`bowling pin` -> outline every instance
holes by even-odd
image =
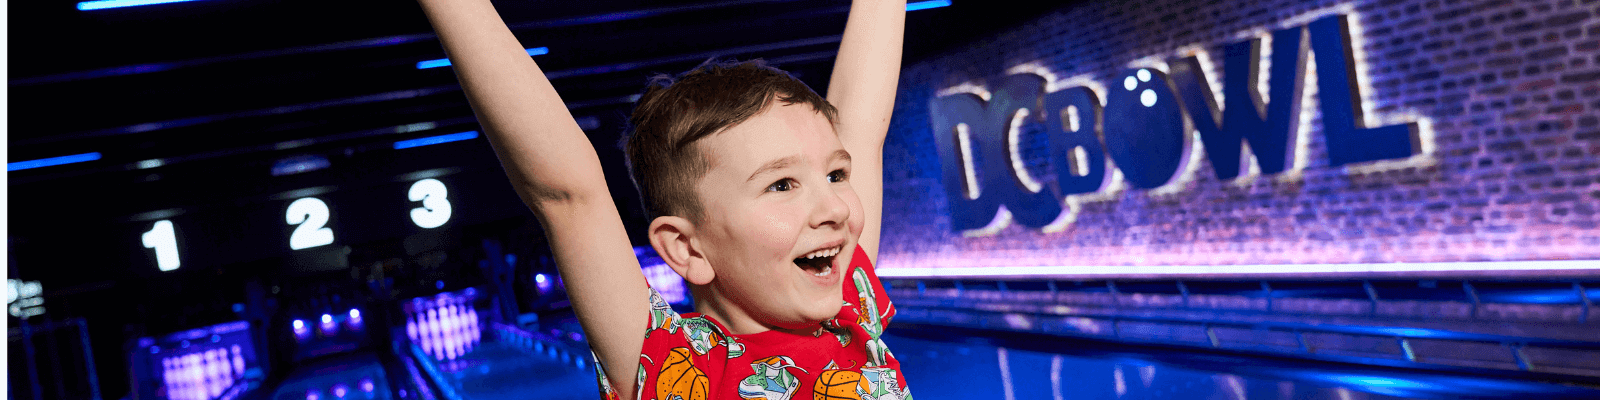
[[[188,383],[189,379],[188,366],[188,359],[187,355],[175,357],[174,363],[176,370],[175,369],[174,398],[182,400],[188,400]]]
[[[237,345],[233,345],[231,349],[232,357],[232,364],[235,378],[242,379],[245,368],[245,361],[242,354],[241,346]]]
[[[461,320],[458,315],[459,309],[456,305],[452,304],[447,308],[448,322],[448,327],[447,331],[449,336],[449,341],[451,352],[457,356],[464,355],[464,348],[462,345],[461,325]]]
[[[470,328],[472,332],[471,336],[474,347],[476,347],[481,341],[481,328],[475,308],[468,308],[468,319]]]
[[[231,385],[231,366],[226,354],[226,350],[218,348],[214,352],[214,380],[218,388],[216,397],[220,397],[221,393],[225,392]]]
[[[454,360],[459,353],[457,350],[457,337],[455,330],[457,324],[454,315],[455,305],[445,305],[441,311],[441,317],[443,321],[441,332],[444,337],[444,342],[447,359]]]
[[[438,330],[438,313],[436,309],[429,307],[428,312],[427,335],[429,344],[428,347],[433,351],[429,354],[432,355],[437,359],[442,359],[443,354],[442,343]]]
[[[191,353],[183,356],[183,380],[184,384],[183,395],[184,399],[189,400],[195,400],[195,390],[197,386],[198,377],[197,370],[198,365],[196,355]]]
[[[208,391],[210,398],[220,397],[221,385],[220,363],[215,350],[207,350],[205,353],[205,369]]]
[[[219,390],[219,394],[226,392],[232,383],[232,367],[226,349],[220,348],[216,350],[216,375],[218,382]]]
[[[407,315],[406,326],[406,332],[412,343],[416,343],[418,339],[416,323],[416,315],[413,313]]]
[[[166,392],[166,396],[169,400],[173,398],[174,382],[174,372],[175,368],[171,358],[162,358],[162,382]]]
[[[418,344],[423,350],[428,351],[429,349],[429,341],[427,324],[426,310],[421,308],[416,309],[417,317],[417,327],[419,339]]]
[[[197,357],[198,389],[197,395],[207,399],[213,389],[213,384],[211,374],[211,363],[209,361],[210,351],[196,353]]]

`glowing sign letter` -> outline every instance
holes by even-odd
[[[1104,112],[1104,120],[1116,122],[1104,124],[1103,129],[1108,152],[1129,183],[1138,188],[1156,188],[1169,183],[1188,160],[1189,136],[1182,109],[1165,74],[1157,70],[1143,68],[1129,70],[1120,75],[1115,86],[1109,89]]]
[[[424,228],[434,228],[444,225],[450,218],[453,211],[447,197],[447,188],[442,182],[431,178],[417,181],[409,188],[408,197],[412,201],[422,201],[422,207],[410,209],[411,220],[418,226]]]
[[[334,240],[334,235],[332,229],[325,226],[329,219],[330,210],[324,202],[314,197],[297,199],[288,206],[286,214],[286,222],[291,225],[297,225],[290,237],[290,249],[298,250],[331,244]]]
[[[1273,32],[1272,41],[1268,101],[1263,101],[1255,84],[1260,72],[1261,38],[1225,46],[1224,51],[1224,72],[1223,92],[1226,103],[1219,113],[1205,72],[1196,57],[1188,57],[1172,63],[1172,75],[1218,179],[1231,179],[1238,176],[1249,160],[1241,160],[1241,139],[1249,145],[1261,173],[1267,175],[1280,173],[1293,164],[1295,141],[1298,136],[1304,80],[1306,45],[1303,26]]]
[[[144,247],[154,249],[159,270],[164,271],[170,271],[178,269],[181,265],[174,227],[170,220],[162,220],[156,222],[150,231],[145,232],[140,236]]]
[[[1037,182],[1024,166],[1019,144],[1024,129],[1044,119],[1039,111],[1046,80],[1038,75],[1019,74],[1005,77],[995,88],[992,98],[986,102],[973,94],[956,94],[933,99],[930,105],[937,151],[945,162],[941,164],[951,211],[953,228],[958,231],[1003,228],[1005,225],[989,226],[1003,204],[1015,221],[1029,227],[1045,227],[1060,215],[1062,208],[1059,191],[1054,182]]]
[[[1001,140],[990,140],[983,143],[1000,146],[986,151],[989,160],[984,177],[994,180],[991,191],[1012,215],[1013,220],[1025,226],[1039,228],[1046,227],[1062,213],[1062,203],[1055,182],[1038,183],[1026,168],[1020,150],[1021,135],[1040,122],[1047,120],[1042,104],[1043,96],[1048,82],[1044,77],[1033,74],[1017,74],[1004,77],[994,88],[993,96],[987,105],[988,117],[987,125],[993,129],[991,137]]]
[[[979,160],[975,159],[976,142],[983,140],[994,140],[992,136],[983,135],[985,115],[984,100],[973,94],[956,94],[933,99],[930,104],[935,146],[941,160],[942,176],[949,205],[952,227],[956,231],[979,229],[985,227],[997,213],[999,204],[996,196],[981,196],[982,190],[976,180],[983,168],[975,166]]]
[[[1060,193],[1065,195],[1100,191],[1109,181],[1106,171],[1105,151],[1100,140],[1102,129],[1101,116],[1102,108],[1095,91],[1085,87],[1074,87],[1051,93],[1045,96],[1046,131],[1050,139],[1051,157]]]
[[[1362,111],[1360,89],[1354,69],[1356,63],[1351,45],[1348,15],[1336,15],[1317,20],[1307,25],[1310,36],[1310,45],[1315,58],[1323,125],[1330,165],[1337,166],[1352,163],[1409,157],[1420,148],[1417,123],[1408,123],[1370,128],[1366,128]]]

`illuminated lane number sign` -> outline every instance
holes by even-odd
[[[177,270],[181,264],[174,226],[170,220],[162,220],[155,222],[150,231],[144,232],[141,237],[144,247],[154,250],[159,268],[163,272]]]
[[[447,187],[440,181],[431,178],[417,181],[410,188],[408,192],[409,201],[421,202],[422,206],[410,210],[410,217],[417,226],[427,229],[435,228],[443,225],[450,219],[452,212],[451,205],[447,198]]]
[[[285,221],[294,228],[290,235],[289,246],[291,250],[301,250],[333,244],[335,236],[333,230],[327,226],[332,211],[323,200],[313,197],[304,197],[291,202],[286,210]],[[412,202],[419,202],[421,206],[409,209],[410,220],[419,227],[426,229],[436,228],[448,223],[454,211],[448,197],[448,189],[443,182],[432,178],[416,181],[410,187],[406,196]],[[181,266],[180,253],[177,241],[175,226],[170,219],[155,222],[148,231],[142,232],[141,241],[144,247],[154,251],[158,267],[162,271],[175,271]]]
[[[325,226],[329,220],[330,210],[326,203],[319,199],[312,197],[297,199],[288,206],[286,214],[286,223],[296,226],[290,237],[290,250],[299,250],[331,244],[334,240],[334,234],[331,228]]]

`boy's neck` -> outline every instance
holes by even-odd
[[[811,335],[817,327],[809,327],[798,329],[788,329],[762,323],[751,317],[741,308],[718,293],[714,287],[708,285],[704,287],[695,287],[691,291],[695,299],[695,312],[713,318],[717,321],[733,335],[747,335],[770,331],[779,331],[799,335]]]

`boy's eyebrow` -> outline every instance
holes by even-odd
[[[770,161],[764,164],[753,173],[747,180],[747,182],[752,181],[758,176],[770,171],[782,169],[797,163],[801,160],[799,155],[792,155],[790,156]]]
[[[852,158],[848,151],[844,149],[839,149],[834,152],[830,157],[830,159],[841,159],[844,161],[848,162],[852,161]]]
[[[747,182],[752,181],[758,176],[768,172],[785,168],[800,162],[800,155],[792,155],[787,157],[770,161],[764,164],[753,173],[747,180]],[[830,157],[831,160],[837,160],[841,159],[847,162],[852,160],[850,154],[845,149],[838,149]]]

